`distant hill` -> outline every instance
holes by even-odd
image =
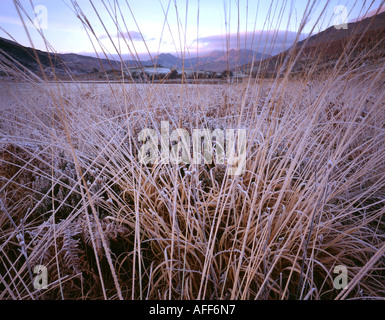
[[[69,54],[59,54],[60,58],[71,71],[76,74],[82,74],[92,72],[95,68],[102,72],[103,71],[120,70],[121,66],[121,63],[114,60],[102,59],[76,54],[71,53]]]
[[[169,68],[186,69],[196,71],[200,70],[205,71],[221,72],[225,70],[237,68],[248,63],[252,62],[253,58],[258,61],[271,56],[266,54],[265,55],[251,50],[239,49],[240,50],[230,49],[229,52],[217,50],[202,55],[198,57],[189,58],[186,53],[184,60],[168,53],[162,53],[156,56],[152,60],[140,61],[143,66],[155,65],[154,64]],[[125,61],[127,65],[135,65],[136,62],[131,60]]]
[[[265,59],[271,56],[250,50],[242,49],[236,50],[231,48],[228,52],[224,51],[215,51],[209,54],[200,57],[199,61],[195,67],[196,69],[205,70],[219,71],[237,69],[246,64],[250,63],[254,60],[257,61]]]
[[[367,54],[361,62],[376,63],[385,57],[385,12],[376,15],[356,22],[348,23],[348,29],[337,29],[333,26],[294,45],[289,49],[273,57],[266,59],[261,62],[261,69],[262,73],[274,75],[280,70],[282,64],[289,56],[294,58],[299,52],[299,56],[292,69],[292,73],[301,72],[316,65],[318,71],[323,71],[334,67],[340,57],[344,54],[343,62],[347,65],[351,64],[360,55]],[[244,69],[250,69],[252,64],[246,64]],[[260,64],[256,64],[253,71],[255,72],[258,68]]]

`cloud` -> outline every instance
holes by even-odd
[[[236,33],[208,36],[195,39],[191,47],[196,45],[198,43],[200,52],[208,52],[216,50],[225,50],[228,44],[231,50],[236,48],[252,50],[260,52],[270,53],[274,55],[289,48],[294,43],[297,36],[297,32],[276,30],[270,30],[266,31],[261,31]],[[304,34],[300,34],[298,41],[302,40],[307,36]]]
[[[121,38],[123,37],[127,39],[127,40],[138,41],[143,41],[143,38],[145,42],[150,41],[156,40],[153,38],[148,39],[141,33],[137,31],[129,31],[127,32],[116,34],[110,34],[111,39],[112,38],[116,38],[120,37]],[[109,37],[106,33],[98,37],[99,40],[109,39]]]

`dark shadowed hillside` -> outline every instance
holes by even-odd
[[[292,73],[299,73],[314,67],[319,72],[329,70],[335,66],[340,58],[345,67],[357,67],[365,65],[375,64],[385,58],[385,12],[353,23],[348,23],[348,29],[337,29],[333,26],[309,38],[299,42],[287,51],[263,61],[261,65],[256,64],[253,71],[257,72],[258,68],[261,67],[260,72],[268,76],[275,76],[278,72],[283,71],[282,65],[291,61],[295,62],[292,66]],[[251,65],[247,64],[244,69],[250,69]]]
[[[26,69],[31,71],[35,73],[41,73],[42,70],[49,71],[45,69],[49,68],[54,67],[58,73],[63,73],[65,68],[62,60],[57,56],[38,50],[34,50],[30,48],[22,46],[12,41],[6,39],[0,38],[0,61],[6,66],[12,67],[10,66],[16,67],[20,70],[25,71]],[[42,69],[40,67],[38,61],[40,61]]]
[[[120,69],[120,63],[112,60],[102,59],[74,54],[53,54],[23,46],[15,42],[6,39],[0,38],[0,60],[3,65],[0,69],[5,73],[11,71],[5,67],[7,67],[24,71],[28,70],[38,75],[42,75],[44,73],[49,76],[53,75],[53,73],[58,76],[66,75],[70,71],[71,74],[77,75],[91,72],[97,69],[101,71],[109,71],[113,69]]]

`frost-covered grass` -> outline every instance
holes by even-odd
[[[208,85],[198,84],[119,84],[49,83],[23,77],[27,82],[1,82],[0,99],[0,299],[355,299],[384,297],[385,177],[385,102],[381,79],[385,70],[383,66],[362,77],[353,71],[334,70],[322,76],[307,74],[294,80],[285,73],[281,79],[245,79],[239,84]],[[160,130],[161,121],[170,122],[170,129],[245,129],[247,133],[246,171],[238,176],[230,176],[228,164],[144,164],[139,161],[138,152],[143,143],[137,138],[144,127]],[[44,265],[48,274],[47,289],[36,290],[34,286],[34,267]],[[335,287],[335,266],[346,266],[348,286],[344,291]]]
[[[349,282],[358,281],[349,291],[347,297],[380,297],[384,295],[381,255],[375,265],[367,266],[373,256],[384,249],[384,126],[383,92],[357,82],[322,83],[316,82],[266,83],[234,86],[126,85],[83,85],[79,90],[75,84],[37,86],[28,84],[3,84],[1,128],[1,220],[2,298],[105,298],[146,299],[173,298],[194,299],[198,298],[239,299],[335,298],[341,291],[333,288],[334,266],[347,266]],[[161,119],[190,130],[197,128],[245,128],[248,134],[246,172],[240,176],[229,176],[226,165],[142,165],[138,159],[138,134],[144,128],[160,128]],[[44,265],[48,268],[49,288],[35,292],[28,271],[36,265]],[[16,235],[24,235],[27,258],[18,251],[21,245]],[[283,83],[285,90],[276,90]]]

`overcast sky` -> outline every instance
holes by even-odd
[[[26,31],[12,0],[0,0],[0,37],[11,38],[24,45],[31,46],[27,33],[29,33],[36,49],[46,50],[44,42],[34,26],[39,21],[45,38],[56,52],[88,54],[105,51],[111,53],[121,52],[126,58],[128,54],[167,52],[177,55],[203,53],[215,50],[223,50],[227,47],[257,50],[275,54],[289,47],[296,38],[303,15],[307,8],[308,0],[281,0],[277,1],[235,0],[119,0],[31,0],[18,0],[21,5],[20,13],[25,22]],[[347,8],[348,20],[351,21],[380,6],[382,0],[375,0],[373,6],[369,7],[372,1],[330,0],[317,1],[302,32],[302,38],[314,28],[313,33],[319,32],[342,18],[343,12],[333,10],[341,4]],[[321,19],[317,20],[328,1],[328,4]]]

